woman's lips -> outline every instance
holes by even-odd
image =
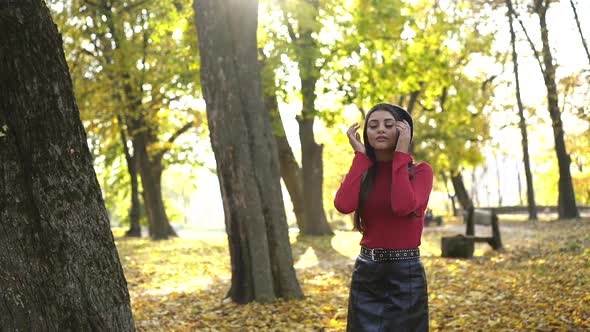
[[[385,136],[378,136],[376,139],[376,141],[387,141],[387,137]]]

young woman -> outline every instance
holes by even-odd
[[[361,250],[354,267],[349,301],[347,331],[428,331],[428,306],[427,285],[423,265],[419,257],[419,248],[423,227],[424,215],[432,188],[433,174],[431,166],[426,163],[413,163],[412,156],[408,153],[413,134],[413,122],[409,113],[399,106],[382,103],[374,106],[366,116],[363,133],[363,144],[358,133],[359,125],[355,123],[348,129],[347,134],[355,155],[350,169],[336,195],[334,203],[337,210],[346,214],[354,212],[354,227],[362,233]]]

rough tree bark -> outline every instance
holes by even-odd
[[[261,88],[260,69],[257,59],[257,44],[256,37],[258,4],[256,0],[196,0],[194,5],[201,61],[201,78],[207,110],[212,146],[215,155],[224,208],[232,268],[232,280],[229,295],[234,302],[243,303],[252,301],[267,302],[280,297],[289,299],[303,297],[295,275],[280,184],[279,162],[268,115],[264,110],[263,98]]]
[[[555,74],[555,67],[549,43],[548,30],[546,19],[546,14],[551,1],[545,0],[535,0],[533,8],[539,19],[542,43],[543,44],[542,55],[544,67],[543,76],[547,91],[547,95],[548,109],[552,123],[556,155],[558,160],[559,172],[559,187],[558,210],[559,218],[576,218],[580,216],[576,205],[575,194],[570,169],[571,160],[569,155],[566,150],[564,135],[563,124],[561,118],[561,114],[558,103],[558,95]]]
[[[521,133],[522,140],[523,158],[527,188],[527,197],[529,220],[538,220],[534,192],[533,179],[531,170],[528,143],[528,136],[522,101],[520,91],[520,84],[518,68],[518,58],[516,50],[516,35],[514,30],[513,17],[513,13],[514,11],[511,0],[506,0],[506,4],[508,8],[509,25],[511,38],[512,56],[515,77],[516,95],[519,118],[519,126]]]
[[[3,331],[130,331],[135,330],[126,283],[110,229],[109,222],[76,103],[59,33],[44,2],[40,0],[23,0],[0,4],[0,258],[0,326]]]

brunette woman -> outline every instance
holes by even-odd
[[[349,128],[347,134],[354,153],[351,167],[336,195],[334,203],[337,210],[346,214],[354,212],[354,228],[362,233],[361,249],[353,270],[349,302],[347,331],[428,331],[428,305],[427,284],[423,265],[420,259],[419,249],[424,222],[424,215],[432,188],[433,170],[428,163],[415,163],[408,150],[413,137],[413,122],[409,113],[399,106],[383,103],[374,106],[366,115],[363,131],[363,141],[357,132],[360,126],[356,123]]]

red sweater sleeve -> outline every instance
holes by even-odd
[[[350,213],[356,210],[358,206],[360,190],[363,176],[368,169],[372,166],[372,162],[368,156],[360,152],[356,152],[349,171],[337,192],[334,201],[335,208],[340,212],[346,214]]]
[[[392,166],[391,204],[393,215],[406,216],[414,212],[419,216],[421,216],[428,203],[433,184],[433,171],[430,165],[426,163],[421,163],[415,166],[413,178],[410,180],[409,176],[408,163],[412,161],[412,157],[409,154],[395,150],[394,154]]]

